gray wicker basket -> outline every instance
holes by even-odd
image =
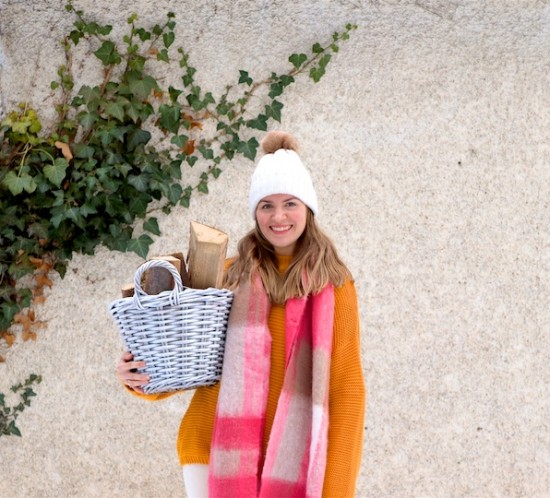
[[[141,371],[150,375],[150,381],[144,388],[145,393],[167,392],[214,384],[220,379],[223,360],[227,322],[234,293],[227,290],[211,288],[202,290],[183,287],[179,273],[173,265],[163,260],[150,260],[139,267],[134,276],[134,296],[113,301],[109,306],[109,310],[117,325],[125,346],[133,355],[136,361],[146,361],[146,367]],[[141,287],[141,279],[145,271],[153,266],[165,268],[173,275],[175,285],[171,291],[164,291],[156,295],[147,295]]]

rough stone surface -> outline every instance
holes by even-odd
[[[119,2],[76,0],[76,6],[120,28],[132,10],[152,24],[163,20],[169,9],[177,13],[179,42],[189,49],[202,86],[218,94],[246,68],[255,78],[285,69],[287,56],[325,38],[350,20],[361,25],[329,66],[326,77],[317,85],[302,79],[285,94],[282,127],[294,133],[300,142],[303,160],[312,170],[321,206],[320,220],[356,277],[361,309],[363,360],[369,394],[362,469],[356,494],[361,497],[544,497],[550,489],[549,317],[550,235],[550,6],[544,1],[349,0],[333,1],[154,1]],[[1,497],[61,496],[174,497],[184,495],[174,446],[179,422],[190,396],[180,394],[160,403],[147,403],[126,394],[115,379],[114,366],[122,345],[106,309],[140,262],[138,256],[98,250],[94,257],[75,256],[64,280],[57,279],[38,315],[49,324],[34,343],[16,343],[0,366],[0,393],[32,371],[44,376],[33,404],[17,421],[24,437],[2,437],[0,447]],[[49,85],[64,57],[58,41],[71,27],[61,1],[0,1],[0,111],[6,112],[20,101],[31,101],[45,119],[54,113]],[[186,250],[190,220],[214,225],[230,234],[230,252],[251,225],[245,204],[251,162],[232,161],[206,197],[195,198],[189,210],[179,209],[161,220],[162,234],[150,254]],[[98,77],[89,59],[76,70],[84,82]]]

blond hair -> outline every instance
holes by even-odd
[[[266,240],[257,226],[242,238],[238,245],[238,255],[227,270],[224,280],[224,287],[234,290],[242,279],[249,279],[257,272],[260,276],[270,300],[275,303],[282,304],[290,298],[302,297],[320,292],[330,283],[336,287],[342,286],[346,280],[352,278],[351,273],[339,257],[332,241],[319,227],[311,210],[308,207],[305,230],[298,240],[295,252],[290,264],[284,273],[279,273],[277,260],[273,246]]]

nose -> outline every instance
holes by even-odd
[[[276,206],[273,214],[273,218],[275,221],[279,221],[284,219],[286,215],[284,208],[285,207],[280,206]]]

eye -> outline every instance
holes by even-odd
[[[296,207],[298,205],[296,201],[288,201],[286,204],[287,207]]]
[[[273,206],[271,204],[267,203],[263,203],[260,207],[260,209],[265,210],[265,209],[269,209]]]

